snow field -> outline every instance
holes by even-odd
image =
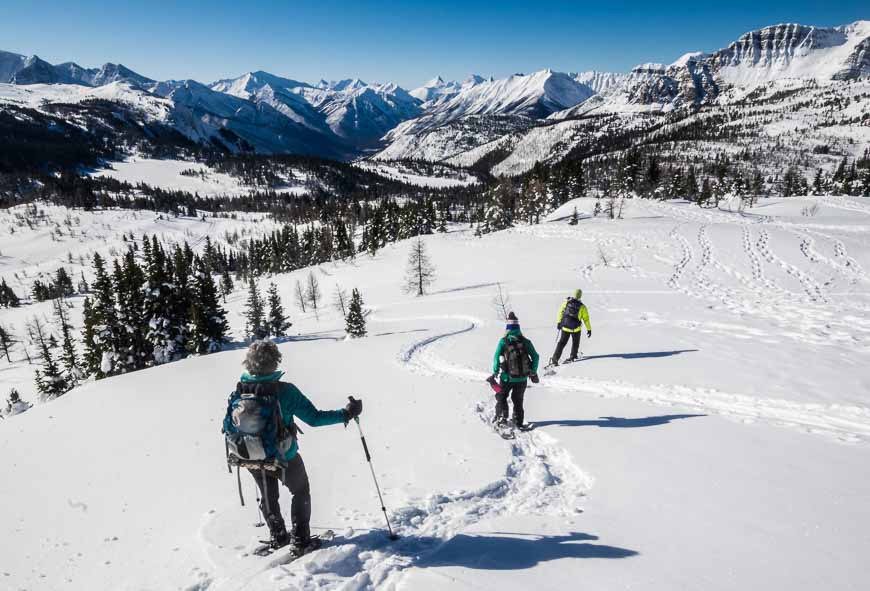
[[[464,227],[425,239],[438,276],[432,293],[420,299],[399,292],[408,244],[399,243],[351,262],[316,269],[326,300],[336,285],[359,288],[371,312],[368,339],[345,342],[336,311],[290,315],[298,335],[281,344],[287,375],[322,408],[339,408],[350,394],[364,399],[363,424],[392,521],[403,539],[389,544],[356,431],[338,426],[305,430],[300,443],[312,483],[315,532],[330,527],[340,535],[332,546],[288,565],[271,566],[245,555],[265,533],[257,528],[251,477],[242,480],[249,506],[239,508],[235,478],[226,473],[219,430],[226,395],[235,383],[243,350],[192,359],[90,384],[0,424],[0,445],[15,477],[0,483],[0,528],[14,533],[16,543],[3,546],[9,562],[1,568],[12,588],[366,589],[574,588],[579,580],[592,588],[861,589],[867,549],[870,420],[867,315],[870,216],[859,198],[765,200],[744,215],[674,202],[631,201],[624,220],[584,218],[577,227],[555,221],[478,238]],[[507,291],[524,330],[544,359],[552,353],[558,307],[565,295],[581,286],[592,317],[593,338],[581,340],[585,361],[561,367],[526,393],[526,418],[538,427],[510,442],[496,437],[483,420],[492,413],[493,399],[484,381],[503,327],[491,304],[497,282]],[[273,277],[289,309],[292,287],[308,270]],[[230,323],[238,328],[245,294],[239,289],[228,301]],[[579,199],[550,217],[558,221],[574,208],[588,215],[595,201]],[[801,209],[818,202],[821,210],[814,218],[801,215]],[[31,483],[57,483],[41,489],[37,504]]]
[[[109,167],[92,172],[93,177],[108,177],[135,185],[142,183],[161,189],[183,191],[202,196],[243,196],[259,190],[264,191],[268,189],[243,185],[239,180],[227,174],[218,172],[199,162],[167,159],[153,159],[131,156],[126,160],[112,163]],[[297,195],[305,194],[309,191],[304,184],[305,174],[300,172],[295,179],[288,179],[287,186],[276,188],[275,192],[280,194],[287,193]],[[196,171],[196,176],[181,174],[185,171]]]

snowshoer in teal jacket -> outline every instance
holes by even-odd
[[[531,341],[522,334],[518,319],[513,311],[508,316],[505,335],[500,340],[496,349],[493,361],[493,376],[499,374],[499,382],[500,390],[496,395],[495,421],[499,424],[507,423],[508,413],[507,399],[509,395],[513,405],[513,421],[516,426],[522,426],[524,419],[523,400],[529,377],[534,384],[539,382],[537,374],[539,362],[539,355]]]
[[[317,427],[347,422],[345,409],[328,411],[318,410],[314,405],[293,383],[279,382],[284,373],[283,371],[276,371],[266,375],[252,375],[247,372],[243,373],[240,378],[240,383],[278,383],[279,389],[277,394],[282,418],[285,426],[292,432],[296,430],[295,426],[294,417],[297,417],[310,426]],[[298,452],[298,443],[294,437],[292,444],[288,450],[283,454],[283,461],[290,462]]]
[[[359,416],[362,411],[362,401],[352,399],[343,410],[320,411],[294,384],[279,381],[284,374],[277,369],[282,357],[275,343],[268,340],[257,340],[250,345],[244,363],[247,370],[240,378],[237,391],[251,395],[277,398],[278,418],[284,428],[274,427],[271,432],[273,441],[269,449],[278,449],[274,462],[238,462],[248,468],[254,477],[260,492],[260,507],[271,534],[270,546],[277,548],[292,542],[297,553],[304,553],[311,543],[310,533],[311,497],[307,473],[301,456],[298,452],[297,431],[294,419],[298,418],[310,426],[317,427],[348,422]],[[287,532],[279,504],[279,482],[284,484],[292,494],[291,510],[292,536]],[[228,433],[228,422],[233,420],[231,414],[234,407],[230,403],[223,430]]]

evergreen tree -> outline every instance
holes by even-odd
[[[824,195],[824,189],[823,172],[820,167],[817,171],[813,181],[812,190],[812,194],[816,196]]]
[[[412,244],[407,264],[405,283],[405,291],[408,293],[416,293],[417,296],[423,296],[434,280],[435,274],[435,269],[428,257],[423,239],[418,238]]]
[[[269,309],[267,323],[267,327],[271,336],[276,337],[282,337],[286,336],[286,331],[292,324],[285,315],[283,307],[276,285],[271,282],[268,292],[268,303]]]
[[[119,331],[123,333],[123,346],[119,348],[119,360],[124,371],[132,371],[144,368],[150,363],[153,353],[151,344],[146,337],[149,328],[145,315],[145,289],[146,280],[145,273],[136,261],[134,249],[130,247],[124,255],[122,265],[116,265],[115,278]]]
[[[350,338],[359,338],[367,335],[365,316],[363,312],[363,302],[360,294],[358,290],[353,288],[346,318],[346,332]]]
[[[573,211],[568,224],[573,226],[578,225],[579,220],[578,213],[576,206],[573,209]]]
[[[265,317],[263,303],[256,283],[254,279],[250,277],[248,288],[248,298],[246,302],[245,311],[246,325],[245,332],[248,339],[261,338],[269,333],[265,325]]]
[[[17,341],[16,341],[14,336],[10,330],[2,325],[0,325],[0,350],[6,358],[7,362],[11,363],[10,350]]]
[[[70,389],[74,387],[82,376],[73,339],[71,333],[71,327],[69,321],[69,317],[65,303],[59,298],[54,301],[54,310],[56,318],[60,326],[62,339],[62,351],[60,359],[66,374],[65,378]]]
[[[190,351],[199,354],[206,354],[218,351],[228,342],[229,327],[226,318],[226,312],[220,305],[216,286],[206,264],[203,259],[197,259],[193,301],[191,308],[191,317],[190,338],[188,345]]]
[[[488,203],[484,212],[484,233],[505,229],[513,226],[516,197],[512,182],[508,179],[502,179],[494,188],[489,191]]]
[[[156,236],[152,236],[150,254],[147,260],[144,306],[145,318],[148,327],[146,338],[152,350],[152,364],[161,364],[173,361],[179,358],[181,354],[178,337],[179,331],[177,310],[179,297],[174,293],[173,275],[174,270]]]
[[[226,301],[226,297],[234,290],[234,285],[231,277],[228,268],[224,268],[224,269],[221,275],[220,286],[220,292],[225,303]]]
[[[118,347],[119,342],[117,314],[115,309],[113,288],[111,280],[106,272],[103,260],[99,254],[95,254],[93,259],[95,276],[92,286],[94,297],[91,313],[93,314],[93,333],[92,342],[95,351],[86,352],[87,366],[98,379],[118,372],[119,368],[115,366],[119,360]],[[99,355],[98,359],[94,359],[93,355]]]
[[[56,272],[53,287],[53,292],[52,297],[71,297],[74,293],[73,281],[64,267],[59,267]]]
[[[10,287],[6,283],[5,279],[0,279],[0,305],[7,308],[12,307],[17,307],[20,305],[20,301],[18,297]]]
[[[40,370],[36,370],[35,374],[35,378],[37,389],[44,400],[48,400],[56,398],[67,392],[70,388],[66,379],[62,376],[57,364],[53,358],[46,339],[43,333],[43,329],[41,323],[35,318],[32,326],[35,333],[35,341],[38,345],[41,353],[42,366]]]

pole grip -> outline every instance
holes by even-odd
[[[361,436],[361,439],[365,454],[366,458],[368,462],[371,462],[371,456],[369,450],[367,446],[366,440],[364,436]]]

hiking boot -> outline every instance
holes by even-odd
[[[292,544],[293,544],[294,551],[301,554],[311,544],[310,528],[307,526],[300,526],[294,528]]]
[[[576,356],[571,356],[565,361],[569,363],[578,361],[578,357]]]
[[[559,360],[555,358],[551,358],[550,363],[550,365],[554,366],[558,366],[559,364]]]
[[[269,545],[273,549],[277,549],[283,547],[287,545],[291,542],[291,537],[289,533],[285,531],[283,531],[276,534],[272,534]]]

